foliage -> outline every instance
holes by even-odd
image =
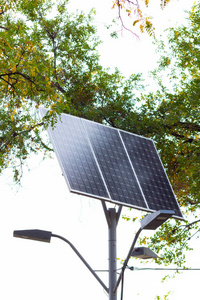
[[[140,33],[147,32],[150,36],[154,34],[154,29],[152,21],[152,17],[146,14],[145,11],[148,7],[153,1],[149,0],[145,0],[141,1],[137,0],[133,1],[127,0],[114,0],[112,8],[117,9],[118,13],[118,17],[121,23],[122,27],[123,28],[133,33],[137,36],[135,28],[137,24],[137,26],[139,26]],[[126,16],[134,20],[132,23],[133,28],[132,29],[129,25],[128,27],[124,25],[125,21],[123,20],[127,18]],[[170,1],[171,0],[160,0],[160,6],[163,10]]]
[[[154,74],[160,85],[160,90],[154,95],[151,94],[146,97],[146,101],[149,107],[146,108],[146,113],[154,116],[154,123],[159,124],[159,132],[155,138],[158,146],[162,153],[162,158],[166,167],[175,191],[179,199],[181,205],[186,207],[186,211],[195,211],[199,206],[200,200],[200,196],[199,192],[200,188],[199,174],[200,160],[200,116],[199,111],[200,81],[199,77],[200,63],[199,47],[200,43],[199,33],[200,25],[200,5],[196,4],[193,8],[188,17],[188,25],[174,29],[170,29],[168,38],[169,44],[169,49],[164,48],[162,43],[160,51],[164,52],[160,60],[158,70]],[[163,82],[169,82],[167,86],[164,86]]]
[[[139,241],[142,243],[149,243],[150,248],[155,250],[162,258],[158,263],[162,263],[169,264],[173,262],[180,267],[185,263],[185,255],[184,250],[190,250],[189,240],[194,236],[198,236],[199,232],[200,182],[199,174],[200,164],[200,104],[199,100],[200,96],[200,57],[199,53],[200,39],[199,35],[200,25],[200,3],[193,6],[192,11],[188,13],[188,24],[174,29],[172,28],[168,30],[168,43],[161,41],[158,49],[161,55],[158,69],[153,72],[154,78],[158,83],[160,88],[156,93],[152,93],[142,96],[144,103],[141,108],[141,114],[145,117],[141,120],[144,127],[146,123],[146,134],[150,135],[155,141],[173,188],[187,220],[183,226],[178,220],[174,223],[171,221],[163,224],[152,238],[144,238]]]
[[[163,300],[168,300],[169,298],[167,297],[169,297],[171,292],[168,292],[165,296],[164,294]],[[160,296],[156,296],[155,300],[156,299],[157,300],[161,300],[162,298]]]
[[[99,55],[96,49],[100,42],[96,36],[96,29],[91,24],[93,12],[87,17],[81,12],[75,15],[70,15],[67,10],[67,1],[58,2],[28,0],[30,1],[11,1],[1,9],[0,22],[0,102],[0,172],[9,167],[13,168],[15,181],[20,180],[24,163],[31,152],[36,153],[41,150],[48,152],[51,150],[41,137],[41,128],[45,128],[49,122],[53,124],[56,120],[56,116],[62,112],[66,112],[102,122],[105,109],[113,105],[113,109],[123,109],[122,96],[126,101],[128,106],[132,100],[132,81],[139,81],[138,77],[133,77],[126,81],[117,70],[113,75],[99,65]],[[49,108],[49,113],[43,120],[39,120],[37,109],[40,105]],[[97,116],[94,105],[101,107],[101,114]]]
[[[91,26],[92,12],[88,17],[81,13],[74,15],[69,14],[66,7],[67,1],[53,3],[49,0],[28,1],[4,1],[5,8],[0,7],[0,145],[0,172],[9,167],[13,168],[15,181],[19,180],[25,163],[31,152],[37,153],[43,149],[47,154],[52,150],[43,138],[42,131],[50,123],[54,124],[59,113],[66,112],[138,134],[153,138],[159,151],[174,190],[184,213],[192,216],[196,222],[185,222],[184,228],[179,221],[165,223],[152,238],[143,237],[140,243],[148,243],[162,258],[163,263],[168,264],[173,261],[177,266],[181,266],[185,259],[183,249],[190,249],[188,242],[192,236],[198,234],[198,211],[200,203],[200,184],[199,177],[200,157],[199,136],[200,128],[199,99],[199,89],[200,85],[199,74],[200,57],[199,52],[200,39],[198,34],[200,25],[199,4],[195,5],[188,16],[188,25],[169,30],[168,43],[155,41],[159,46],[161,56],[158,69],[153,72],[154,79],[159,83],[159,89],[155,92],[145,94],[141,75],[135,74],[126,80],[117,69],[113,74],[102,68],[99,62],[99,55],[96,49],[99,43],[95,28]],[[42,120],[38,115],[38,106],[48,107],[48,113]],[[125,216],[126,221],[130,218]]]

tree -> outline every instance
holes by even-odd
[[[194,222],[183,227],[178,223],[173,229],[168,223],[163,227],[151,241],[151,244],[160,238],[166,237],[166,243],[160,247],[164,247],[168,254],[165,262],[170,262],[174,259],[180,266],[184,258],[182,250],[188,247],[187,243],[193,235],[197,234],[199,230],[198,222],[199,222],[198,216],[200,204],[200,180],[199,176],[200,162],[200,116],[199,112],[200,106],[199,98],[200,94],[200,81],[199,76],[200,58],[199,51],[200,39],[198,33],[200,29],[200,3],[193,6],[192,10],[188,15],[188,25],[169,30],[169,50],[161,42],[160,49],[163,54],[160,60],[160,65],[158,71],[155,75],[160,83],[161,90],[151,99],[152,95],[147,97],[150,104],[150,109],[146,109],[148,113],[154,114],[154,122],[159,123],[160,132],[155,139],[160,150],[175,192],[184,211],[193,218]],[[170,88],[165,87],[162,80],[162,72],[169,78]],[[168,245],[172,246],[170,250],[166,250]],[[176,244],[176,251],[172,250]]]
[[[26,160],[31,152],[36,153],[41,150],[49,153],[50,147],[41,139],[41,129],[46,127],[49,122],[54,123],[61,112],[67,112],[84,117],[93,118],[93,107],[98,103],[108,102],[109,97],[120,97],[121,93],[130,98],[131,81],[138,81],[137,77],[131,78],[123,88],[124,79],[117,70],[114,74],[110,74],[100,66],[97,47],[100,42],[96,35],[96,29],[90,25],[93,13],[86,17],[82,12],[76,15],[70,15],[67,10],[67,1],[37,1],[32,0],[28,1],[13,1],[1,8],[0,21],[1,25],[0,38],[0,93],[0,171],[8,167],[13,168],[15,181],[19,181]],[[40,105],[49,108],[49,114],[41,121],[38,116],[37,109]]]
[[[90,25],[91,15],[87,17],[82,14],[70,16],[66,8],[67,1],[59,2],[54,7],[51,1],[32,1],[13,2],[12,15],[9,10],[1,11],[0,54],[0,102],[1,108],[0,135],[0,167],[2,171],[10,166],[14,171],[15,180],[19,180],[23,166],[31,152],[36,153],[43,149],[46,153],[52,150],[42,137],[41,131],[50,123],[54,125],[60,113],[66,112],[138,134],[152,138],[155,142],[182,209],[193,217],[196,222],[186,222],[184,227],[177,221],[165,223],[149,241],[151,247],[156,249],[157,253],[165,253],[163,262],[168,263],[174,262],[179,265],[184,262],[183,248],[189,249],[188,241],[199,229],[197,215],[200,201],[199,188],[200,184],[198,175],[200,162],[199,139],[199,39],[199,4],[194,6],[188,17],[188,25],[169,30],[168,50],[164,42],[160,42],[159,49],[161,56],[158,70],[153,72],[154,78],[159,84],[159,89],[154,93],[145,93],[141,75],[137,74],[125,79],[117,70],[112,74],[100,66],[97,48],[99,41],[96,37],[94,27]],[[48,109],[48,114],[42,119],[38,117],[37,108],[42,105]],[[52,8],[54,12],[53,18],[49,18]],[[147,237],[140,241],[146,243]]]
[[[132,32],[133,34],[137,36],[136,30],[134,29],[137,24],[141,33],[145,31],[150,35],[154,34],[154,30],[152,22],[152,17],[146,13],[146,9],[152,4],[153,0],[137,0],[133,1],[127,0],[115,0],[111,2],[111,8],[117,11],[117,15],[116,19],[119,19],[122,27],[127,30]],[[9,9],[19,9],[22,7],[24,0],[1,0],[1,13],[3,13]],[[171,0],[157,0],[160,5],[161,9],[164,9]],[[131,20],[131,26],[126,26],[124,21]],[[31,9],[31,4],[28,3],[28,5]],[[4,27],[0,25],[0,28]]]
[[[159,151],[176,195],[184,213],[192,222],[188,221],[183,225],[178,221],[175,223],[169,222],[165,223],[149,241],[149,246],[158,253],[163,255],[162,262],[169,263],[174,262],[180,267],[185,261],[184,249],[190,249],[189,241],[193,236],[197,235],[199,231],[200,185],[199,171],[200,167],[200,116],[199,112],[200,108],[200,80],[199,76],[200,62],[199,48],[200,42],[199,34],[200,26],[200,5],[198,2],[188,14],[187,25],[176,28],[172,28],[168,30],[168,42],[155,40],[159,45],[160,57],[158,69],[153,72],[154,78],[158,83],[160,88],[157,92],[143,95],[142,98],[145,103],[141,106],[139,114],[140,118],[139,122],[144,134],[153,138]],[[147,243],[148,239],[144,238],[140,243]]]

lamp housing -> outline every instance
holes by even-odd
[[[41,230],[36,229],[32,230],[17,230],[13,232],[13,236],[16,237],[20,238],[33,240],[45,242],[49,242],[49,244],[51,239],[52,233],[52,232]]]
[[[160,210],[148,215],[141,220],[141,229],[155,230],[156,229],[160,226],[166,221],[173,215],[176,213],[172,210]]]
[[[153,252],[153,251],[146,247],[136,247],[138,248],[134,248],[132,253],[131,256],[134,257],[142,259],[149,259],[156,258],[158,257],[156,253]]]

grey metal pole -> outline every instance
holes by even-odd
[[[70,246],[73,250],[75,252],[85,265],[90,271],[102,286],[105,290],[107,292],[109,292],[108,288],[106,286],[103,282],[91,267],[79,252],[71,242],[65,238],[59,235],[55,234],[52,233],[51,236],[54,237],[58,238],[69,244]]]
[[[109,258],[109,300],[117,300],[117,296],[115,292],[114,294],[114,289],[116,285],[117,277],[116,270],[117,266],[116,259],[116,236],[117,218],[117,214],[115,208],[111,208],[107,211],[109,212],[110,220],[110,226],[108,226],[108,238]]]
[[[114,293],[118,292],[117,291],[118,285],[119,287],[120,281],[121,281],[123,276],[129,260],[131,256],[131,254],[133,250],[137,240],[142,230],[140,227],[136,234],[131,246],[126,259],[122,268],[122,270],[119,276],[115,286],[114,289]]]

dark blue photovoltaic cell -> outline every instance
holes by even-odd
[[[132,204],[132,205],[145,208],[147,207],[133,171],[120,138],[118,131],[112,128],[100,125],[100,124],[83,120],[84,125],[88,134],[94,153],[96,157],[105,181],[112,200],[115,201]]]
[[[122,131],[120,133],[125,145],[129,156],[135,171],[143,192],[148,204],[149,208],[153,210],[174,210],[176,216],[182,216],[177,202],[163,167],[156,150],[154,144],[151,140],[138,136]]]
[[[100,174],[88,142],[87,136],[82,125],[81,119],[76,118],[66,115],[62,114],[62,123],[58,122],[55,129],[53,131],[49,126],[49,133],[54,145],[55,145],[55,150],[61,162],[62,168],[67,177],[68,182],[71,189],[82,193],[91,194],[98,197],[104,197],[108,198],[108,194]]]
[[[53,130],[49,125],[48,132],[65,177],[70,189],[70,191],[94,197],[115,203],[148,211],[167,210],[175,210],[175,217],[183,218],[182,214],[164,169],[152,140],[107,126],[65,114],[63,114]],[[47,110],[41,109],[43,117]]]

